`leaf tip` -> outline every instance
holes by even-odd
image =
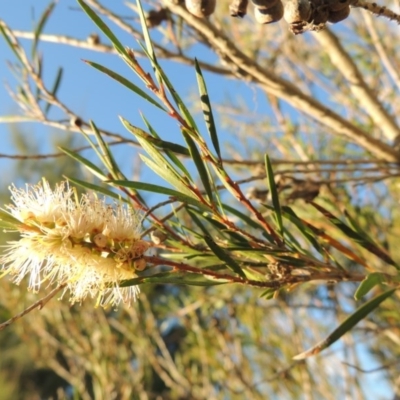
[[[308,350],[307,350],[297,355],[292,358],[293,360],[300,361],[305,359],[309,357],[319,353],[322,349],[317,348],[313,348]]]

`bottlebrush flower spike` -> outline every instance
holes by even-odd
[[[21,236],[20,240],[9,242],[5,247],[5,251],[0,257],[0,264],[3,270],[2,276],[10,274],[18,285],[25,276],[29,275],[29,288],[37,291],[43,283],[65,284],[71,295],[70,299],[72,303],[83,301],[88,296],[97,298],[97,303],[103,306],[116,305],[122,301],[129,302],[136,299],[139,293],[138,286],[119,288],[119,282],[137,277],[136,270],[143,270],[145,266],[143,256],[151,244],[140,239],[142,215],[128,206],[119,204],[109,204],[93,195],[84,194],[79,201],[76,192],[65,182],[59,183],[53,191],[48,182],[44,179],[39,185],[29,186],[25,189],[17,189],[14,185],[10,188],[13,204],[6,207],[11,215],[20,222],[15,229]]]

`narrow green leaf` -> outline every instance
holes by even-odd
[[[303,254],[311,256],[311,253],[305,248],[304,244],[299,242],[296,237],[297,236],[291,233],[293,232],[289,229],[284,228],[284,233],[286,240],[286,246],[293,251]]]
[[[365,241],[367,241],[371,243],[373,243],[373,241],[369,235],[367,233],[365,229],[361,228],[357,221],[353,218],[347,210],[344,210],[344,213],[351,226],[360,236],[364,237]]]
[[[198,171],[201,180],[208,197],[209,201],[212,202],[214,197],[210,182],[210,176],[205,164],[202,159],[199,151],[195,143],[188,133],[183,129],[182,134],[189,148],[190,153],[193,161]]]
[[[108,166],[109,165],[105,164],[105,160],[103,159],[103,155],[99,149],[100,146],[98,146],[93,142],[89,136],[85,131],[81,130],[82,135],[83,135],[92,148],[94,152],[97,156],[103,163],[107,168]],[[105,176],[104,172],[103,174],[103,178],[99,178],[102,179],[102,181]]]
[[[236,261],[229,256],[229,254],[214,241],[206,228],[195,214],[195,213],[188,208],[188,212],[193,220],[196,224],[201,230],[204,234],[203,239],[209,247],[214,254],[222,261],[226,263],[226,266],[241,277],[246,279],[246,275],[241,268],[236,262]]]
[[[185,184],[182,179],[178,179],[173,173],[169,167],[167,163],[154,162],[141,154],[139,156],[146,165],[158,175],[164,179],[165,181],[169,183],[174,187],[180,192],[194,199],[197,199],[197,197]]]
[[[268,156],[269,155],[265,155],[265,160],[266,172],[270,191],[272,199],[272,203],[274,208],[274,213],[280,232],[282,239],[283,237],[283,224],[281,210],[277,188],[275,183],[273,171],[271,162]]]
[[[116,49],[119,53],[124,55],[128,58],[130,58],[125,48],[109,28],[95,12],[82,0],[77,0],[77,1],[84,11],[89,17],[110,40]]]
[[[212,164],[214,170],[221,182],[231,195],[235,198],[237,197],[237,193],[236,192],[229,183],[227,177],[228,179],[228,176],[224,169],[220,168],[218,165]]]
[[[109,148],[108,144],[104,140],[100,132],[94,122],[90,120],[90,125],[100,147],[101,153],[98,153],[100,158],[105,166],[114,177],[120,176],[121,172],[118,166],[112,153]]]
[[[367,316],[371,312],[379,306],[382,302],[393,294],[397,289],[398,288],[391,289],[377,296],[364,304],[359,308],[351,315],[337,328],[325,339],[314,346],[310,349],[292,358],[295,360],[302,360],[311,356],[319,353],[330,346],[339,339],[346,333],[353,328],[356,324]]]
[[[32,45],[32,49],[31,53],[33,58],[36,54],[37,48],[40,36],[47,22],[47,21],[51,14],[57,2],[53,2],[49,4],[49,5],[44,11],[40,18],[36,28],[34,31],[34,37]]]
[[[176,198],[177,200],[197,207],[201,210],[206,211],[210,211],[210,208],[189,196],[186,195],[172,189],[167,188],[152,184],[144,183],[143,182],[129,181],[116,180],[114,181],[109,181],[109,183],[116,185],[134,189],[147,191],[149,192],[161,194]]]
[[[42,75],[43,67],[42,69],[43,63],[43,57],[40,55],[36,55],[32,61],[33,68],[35,71],[38,77],[38,79],[42,80],[43,79]],[[35,92],[35,99],[38,104],[41,102],[41,89],[37,86],[36,85]]]
[[[146,17],[140,0],[137,0],[138,13],[140,18],[141,26],[146,47],[145,49],[145,53],[148,57],[155,73],[156,78],[160,86],[164,85],[163,84],[163,80],[162,76],[159,71],[161,69],[158,63],[154,50],[152,42],[147,25]],[[143,48],[142,43],[138,41],[139,45]]]
[[[18,42],[17,44],[12,41],[8,35],[5,28],[3,26],[1,22],[0,24],[0,31],[11,50],[16,56],[23,66],[24,64],[24,62],[20,55],[19,51],[18,51],[20,47]]]
[[[385,276],[384,274],[375,272],[375,273],[368,274],[365,279],[361,282],[356,291],[354,295],[355,300],[359,300],[363,297],[371,290],[377,285],[385,281]]]
[[[99,179],[104,180],[106,177],[100,168],[99,168],[94,164],[90,161],[80,155],[65,148],[61,147],[58,148],[65,153],[70,157],[74,159],[82,164],[91,171],[94,175],[98,177]]]
[[[226,204],[222,204],[223,208],[228,212],[234,215],[243,222],[244,226],[252,227],[252,228],[257,230],[261,230],[263,229],[259,223],[257,222],[252,218],[238,210],[238,209]]]
[[[251,227],[258,231],[260,230],[262,231],[262,235],[271,243],[275,243],[275,239],[265,230],[265,228],[252,218],[241,212],[237,209],[227,205],[228,204],[222,204],[223,210],[224,208],[227,212],[231,213],[243,221],[246,227]]]
[[[146,17],[140,0],[135,1],[137,3],[139,18],[140,16],[141,27],[146,46],[147,54],[148,52],[150,60],[153,63],[157,64],[157,62],[154,50],[148,29],[146,21]]]
[[[63,69],[64,68],[60,67],[57,72],[56,78],[52,89],[51,90],[51,94],[54,96],[56,96],[58,90],[63,76]],[[52,105],[51,103],[47,103],[45,107],[44,112],[47,115]]]
[[[146,124],[152,132],[152,135],[150,135],[140,128],[132,125],[127,120],[120,116],[121,123],[122,122],[126,129],[136,136],[139,136],[156,147],[166,152],[169,151],[178,154],[189,156],[190,154],[189,150],[185,147],[178,144],[160,139],[156,132],[152,129],[147,120],[143,117]]]
[[[260,266],[265,267],[268,262],[265,256],[267,254],[274,255],[278,255],[281,253],[287,253],[287,249],[276,249],[272,249],[260,248],[256,249],[252,247],[248,243],[246,244],[240,243],[236,244],[232,243],[233,244],[226,247],[227,251],[232,252],[241,253],[243,256],[256,262],[255,266]]]
[[[271,288],[269,288],[263,292],[260,296],[260,298],[264,298],[268,300],[273,299],[275,296],[276,291],[277,293],[277,289]]]
[[[299,230],[303,235],[320,254],[325,254],[322,248],[318,242],[315,238],[315,232],[306,225],[303,222],[290,207],[286,206],[282,206],[282,215],[293,223]]]
[[[231,258],[225,250],[216,244],[212,237],[206,234],[203,238],[206,243],[214,254],[222,261],[227,264],[226,265],[226,266],[241,277],[246,279],[246,275],[235,260]]]
[[[163,150],[167,156],[183,173],[189,180],[193,182],[193,180],[189,172],[184,165],[174,153],[181,154],[189,156],[190,154],[189,150],[184,147],[174,143],[165,141],[161,139],[157,133],[152,127],[148,120],[147,120],[143,114],[141,114],[144,121],[149,131],[153,138],[161,142],[154,142],[155,145]]]
[[[206,83],[202,74],[200,66],[196,58],[195,59],[195,66],[198,85],[199,89],[200,97],[205,123],[215,150],[220,160],[221,160],[221,154],[219,142],[212,110],[212,108],[207,89]]]
[[[153,66],[156,68],[156,73],[160,73],[159,74],[162,80],[168,89],[180,111],[181,111],[185,120],[188,125],[193,131],[195,133],[199,132],[196,124],[194,119],[190,113],[186,106],[176,91],[174,87],[165,73],[161,67],[158,64]],[[146,52],[147,54],[146,49],[142,49]]]
[[[206,215],[206,216],[202,215],[202,217],[206,219],[211,225],[213,225],[216,230],[229,237],[233,240],[238,243],[240,243],[243,245],[247,244],[249,242],[244,237],[236,232],[230,230],[223,224],[218,221],[217,221],[210,215],[211,216]],[[197,210],[192,210],[193,212],[197,212]]]
[[[258,263],[246,263],[246,266],[242,269],[245,274],[247,279],[251,280],[258,281],[266,282],[268,279],[266,276],[265,272],[257,270],[257,267],[261,266]],[[250,268],[245,268],[247,267],[252,267]],[[265,267],[265,264],[262,266]],[[228,250],[231,251],[231,249]]]
[[[369,242],[366,237],[362,236],[339,219],[323,207],[319,205],[314,202],[309,203],[320,212],[327,218],[339,229],[349,238],[353,240],[364,248],[371,253],[375,255],[381,259],[388,264],[392,265],[398,269],[400,268],[395,262],[387,253],[386,251],[380,248],[374,243]]]
[[[14,217],[8,212],[4,210],[0,209],[0,226],[5,229],[13,229],[11,230],[17,229],[17,225],[21,225],[21,221],[20,221]]]
[[[137,86],[124,77],[106,67],[94,62],[87,60],[82,60],[87,64],[91,66],[101,72],[107,75],[138,95],[153,105],[165,112],[167,112],[165,108],[161,105],[145,92]]]
[[[277,252],[273,254],[276,260],[282,262],[282,263],[291,265],[292,267],[296,267],[301,268],[306,267],[309,265],[309,261],[299,259],[295,256],[291,256],[281,255]]]
[[[121,282],[119,286],[122,287],[126,287],[141,284],[175,284],[179,285],[202,286],[213,286],[222,284],[227,283],[227,281],[211,279],[207,277],[200,273],[199,274],[184,272],[163,272],[151,276],[141,277],[136,278],[129,280]]]
[[[181,192],[193,198],[197,198],[190,188],[188,178],[177,171],[175,169],[161,153],[161,151],[154,146],[152,142],[154,138],[143,131],[142,130],[131,125],[125,125],[135,136],[142,147],[152,158],[154,161],[150,160],[144,156],[140,155],[141,159],[158,175],[160,176]],[[126,121],[122,119],[124,125]]]
[[[0,217],[0,229],[8,231],[13,231],[17,230],[17,226],[9,222],[5,221],[3,221]]]

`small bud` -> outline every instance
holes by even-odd
[[[147,264],[145,259],[141,258],[141,259],[134,261],[134,266],[135,270],[139,271],[143,271],[145,269],[146,265]]]
[[[156,10],[150,10],[146,16],[146,20],[149,28],[153,28],[160,25],[162,22],[168,19],[168,14],[167,9],[163,8]]]
[[[167,236],[165,233],[157,229],[156,230],[151,232],[150,236],[153,243],[157,245],[158,245],[166,240]]]
[[[100,248],[104,248],[107,244],[107,237],[104,235],[100,233],[94,236],[92,240],[95,245]]]
[[[273,23],[279,21],[283,16],[283,11],[284,11],[282,3],[279,1],[276,5],[266,10],[257,8],[254,9],[254,12],[255,18],[258,23],[265,24]]]
[[[90,34],[87,40],[89,44],[93,45],[97,45],[100,44],[100,38],[98,34],[97,33],[94,33]]]
[[[202,18],[210,16],[215,10],[216,2],[216,0],[185,0],[185,3],[186,7],[189,12],[197,17]]]
[[[72,119],[71,117],[70,124],[71,126],[80,127],[84,124],[83,123],[82,120],[78,117],[73,117]]]
[[[328,21],[332,23],[336,23],[341,21],[345,19],[349,16],[350,12],[350,8],[348,5],[347,7],[337,11],[331,11],[329,12]]]

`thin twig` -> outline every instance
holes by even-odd
[[[368,369],[363,369],[357,366],[344,361],[342,361],[342,364],[344,364],[350,367],[355,369],[360,372],[365,373],[372,373],[379,372],[388,368],[399,364],[399,360],[395,360],[397,361],[392,362],[376,368]]]
[[[118,54],[114,47],[105,44],[92,42],[89,38],[85,40],[80,40],[70,36],[51,34],[40,34],[40,41],[45,42],[66,45],[81,49],[104,53]],[[157,49],[157,57],[161,59],[163,58],[172,61],[176,61],[189,66],[193,66],[194,64],[193,58],[184,55],[184,54],[172,51],[158,44],[153,42],[154,47]],[[221,75],[236,78],[229,69],[221,67],[208,63],[199,60],[199,64],[202,69],[208,71]],[[14,35],[19,38],[33,40],[35,39],[35,34],[32,32],[13,30]],[[143,51],[139,49],[135,49],[135,56],[140,57],[147,57]]]
[[[14,155],[4,154],[0,153],[0,158],[3,158],[15,160],[34,160],[54,158],[64,157],[68,156],[63,152],[59,152],[55,153],[42,154],[22,155]],[[134,141],[126,139],[128,140],[122,140],[110,142],[107,143],[108,146],[112,146],[129,143],[135,143]],[[92,146],[88,145],[87,146],[83,146],[70,150],[71,152],[76,153],[84,151],[92,148]],[[96,143],[95,145],[97,148],[98,146]]]
[[[14,316],[8,320],[0,324],[0,331],[4,329],[10,325],[17,320],[21,318],[36,308],[40,308],[39,309],[43,308],[46,303],[50,300],[68,284],[65,283],[58,286],[54,289],[48,294],[44,297],[40,299],[18,314]]]
[[[372,13],[377,16],[382,16],[389,19],[389,20],[393,20],[400,24],[400,16],[399,14],[392,11],[384,6],[380,6],[380,5],[374,2],[372,3],[366,1],[360,0],[355,0],[353,4],[352,3],[352,7],[359,7],[369,11]]]
[[[379,35],[375,26],[375,19],[368,13],[363,13],[365,25],[371,37],[372,42],[375,48],[381,62],[384,67],[393,81],[396,85],[398,90],[400,90],[400,76],[399,72],[396,68],[392,63],[388,54],[387,50],[384,46],[383,41]],[[387,33],[384,31],[383,36]]]
[[[400,134],[400,130],[396,123],[394,118],[387,112],[372,89],[368,86],[354,60],[345,49],[336,35],[327,28],[314,36],[329,57],[332,63],[343,76],[349,86],[351,91],[360,104],[375,123],[375,127],[381,130],[382,134],[388,139],[392,141]]]
[[[288,284],[300,283],[323,280],[326,281],[335,281],[340,282],[344,281],[349,282],[360,282],[365,279],[365,275],[343,272],[339,270],[315,272],[309,275],[290,275],[286,276],[281,279],[261,281],[234,276],[229,274],[216,272],[210,269],[195,267],[185,263],[167,260],[167,259],[154,256],[145,256],[144,258],[148,263],[156,265],[164,265],[173,267],[175,271],[182,271],[204,275],[216,280],[216,281],[236,283],[256,287],[277,289]],[[147,277],[142,278],[146,279]]]

